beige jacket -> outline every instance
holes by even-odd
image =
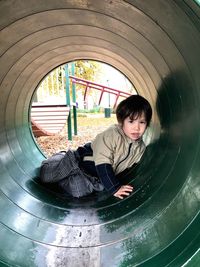
[[[91,146],[93,151],[93,156],[88,156],[84,157],[84,160],[91,160],[95,162],[95,165],[106,163],[111,164],[113,169],[114,173],[117,174],[130,167],[135,163],[138,163],[142,156],[144,152],[146,147],[142,139],[135,141],[132,140],[125,135],[122,129],[118,124],[113,125],[103,132],[97,135],[93,142],[92,140]]]

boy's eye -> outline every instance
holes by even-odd
[[[132,123],[133,123],[137,120],[130,120],[127,122]],[[145,124],[146,124],[146,121],[141,121],[138,123]]]

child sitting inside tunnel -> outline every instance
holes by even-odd
[[[42,162],[40,172],[40,178],[43,183],[57,183],[62,190],[73,197],[82,197],[97,191],[101,191],[105,190],[116,197],[122,199],[130,194],[133,190],[133,185],[125,184],[117,178],[117,175],[139,162],[144,152],[146,147],[143,141],[142,137],[150,123],[152,115],[152,109],[148,101],[143,97],[139,95],[133,95],[120,102],[116,110],[116,115],[118,124],[113,125],[101,133],[97,135],[95,139],[91,142],[79,147],[74,151],[70,150],[57,153]]]

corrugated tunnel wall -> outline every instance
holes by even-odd
[[[200,266],[200,254],[199,250],[200,238],[200,218],[199,214],[200,202],[200,65],[200,12],[198,2],[186,0],[67,0],[56,1],[52,0],[5,0],[0,2],[0,147],[0,258],[1,266],[80,267],[115,267],[150,266],[154,267],[171,266]],[[62,64],[77,59],[91,59],[103,61],[113,66],[125,74],[135,86],[139,94],[144,96],[151,102],[154,112],[152,124],[145,139],[150,142],[142,164],[128,174],[135,189],[135,193],[122,201],[103,195],[96,198],[79,201],[64,199],[38,184],[36,178],[40,162],[44,158],[37,146],[30,130],[29,109],[32,94],[43,77],[54,68]]]

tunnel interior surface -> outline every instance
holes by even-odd
[[[63,0],[59,1],[47,0],[8,0],[0,2],[0,164],[0,266],[49,267],[67,266],[76,267],[84,266],[95,267],[126,267],[140,266],[144,267],[183,266],[200,266],[200,213],[200,138],[199,134],[200,126],[200,9],[197,1],[189,0],[143,0],[104,0],[100,1],[90,0]],[[81,199],[72,199],[62,196],[39,184],[37,179],[40,165],[44,157],[37,145],[31,130],[30,119],[30,105],[33,94],[41,80],[52,70],[60,65],[79,59],[97,60],[111,65],[123,73],[134,85],[138,93],[148,99],[153,108],[153,119],[144,140],[149,144],[140,164],[124,175],[124,179],[132,177],[131,183],[135,189],[134,193],[121,201],[105,194]]]

